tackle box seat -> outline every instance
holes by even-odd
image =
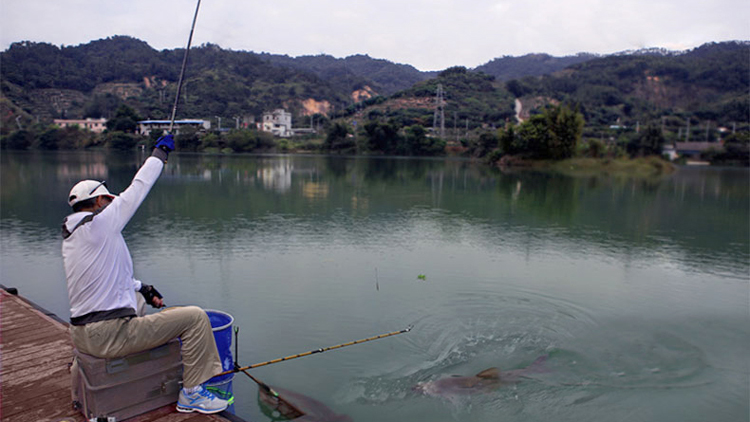
[[[73,406],[80,410],[87,419],[102,417],[113,417],[118,421],[150,411],[177,401],[182,381],[182,365],[179,340],[175,339],[156,348],[118,358],[106,359],[94,357],[74,349],[74,363],[72,367],[72,390]]]

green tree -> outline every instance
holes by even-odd
[[[119,131],[108,132],[105,136],[105,144],[114,149],[123,150],[130,150],[135,148],[139,138],[132,134],[126,133]]]
[[[381,152],[385,154],[392,154],[397,153],[397,149],[400,139],[398,132],[398,130],[394,124],[375,121],[370,121],[364,125],[363,129],[367,147],[367,150]]]
[[[545,111],[549,133],[549,142],[547,146],[548,150],[547,154],[550,158],[558,160],[572,157],[575,153],[582,136],[584,124],[584,120],[582,114],[564,105],[560,105],[549,108]]]
[[[750,132],[746,131],[738,132],[727,137],[724,144],[727,160],[734,160],[746,166],[750,165]]]
[[[255,130],[241,129],[234,129],[224,136],[224,142],[228,148],[232,149],[235,152],[249,152],[261,150],[269,150],[275,145],[272,134],[264,132],[259,132]],[[218,140],[219,144],[221,144],[222,140]]]
[[[424,143],[427,138],[426,131],[422,125],[413,125],[405,128],[404,131],[404,136],[399,139],[399,143],[397,147],[397,154],[407,156],[418,155],[422,143]]]
[[[4,135],[0,141],[1,149],[20,150],[26,150],[32,145],[34,134],[27,130],[17,130],[5,136]]]
[[[224,142],[217,133],[207,133],[202,139],[200,149],[205,150],[213,151],[217,151],[221,150],[224,146]]]
[[[499,140],[495,133],[491,132],[484,132],[480,134],[477,143],[477,147],[475,152],[478,157],[483,157],[490,153],[493,150],[497,148],[499,144]]]
[[[466,145],[468,154],[474,157],[484,157],[498,147],[499,139],[495,133],[487,131],[482,131],[477,139],[471,140],[467,140]]]
[[[547,107],[541,114],[536,114],[519,126],[517,138],[514,131],[510,136],[506,134],[502,141],[502,145],[514,154],[520,154],[533,158],[558,160],[572,157],[575,153],[583,134],[584,120],[582,114],[564,105]]]
[[[724,141],[724,149],[712,149],[702,154],[703,158],[715,164],[728,165],[739,165],[747,167],[750,166],[750,132],[746,131],[742,131],[728,136]]]
[[[547,125],[547,118],[543,115],[537,114],[532,116],[521,124],[519,128],[515,150],[517,154],[534,158],[549,158],[548,153],[548,145],[549,131]]]
[[[499,147],[502,153],[507,154],[513,154],[517,153],[516,148],[517,148],[516,137],[516,130],[514,125],[510,124],[500,133],[499,139]]]
[[[588,156],[592,158],[599,158],[603,157],[606,151],[606,147],[605,143],[597,139],[590,139],[586,145],[584,153]]]
[[[57,150],[59,146],[58,143],[60,136],[61,129],[57,127],[50,127],[43,131],[39,137],[37,143],[37,148],[44,150]]]
[[[257,140],[249,130],[231,130],[225,137],[227,147],[231,148],[235,152],[249,152],[253,150],[257,147]]]
[[[434,137],[428,137],[426,129],[420,125],[412,125],[404,129],[403,145],[402,149],[404,155],[429,156],[441,155],[445,153],[446,142],[442,139]]]
[[[506,85],[506,89],[517,98],[519,98],[531,92],[531,89],[526,86],[519,81],[514,79],[507,82]]]
[[[344,123],[334,123],[329,130],[323,145],[323,149],[331,151],[347,151],[354,150],[356,146],[354,140],[349,135],[349,129]]]
[[[267,150],[272,149],[275,145],[274,136],[270,133],[261,131],[253,130],[248,131],[253,135],[256,140],[256,150]]]
[[[640,156],[661,155],[665,140],[660,128],[654,125],[648,125],[641,133],[633,137],[627,144],[627,148],[628,154],[632,157]]]
[[[97,135],[88,130],[82,129],[77,126],[62,128],[58,133],[58,148],[63,149],[75,149],[89,146],[94,142]]]
[[[190,128],[181,129],[180,134],[175,137],[176,150],[183,151],[195,152],[199,149],[201,142],[198,132],[195,128],[189,127]]]
[[[142,120],[142,119],[133,108],[132,108],[124,104],[119,106],[113,118],[108,120],[106,125],[109,131],[118,131],[128,133],[135,133],[138,125],[138,121]]]

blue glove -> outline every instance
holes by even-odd
[[[175,150],[175,146],[174,139],[172,134],[168,134],[159,138],[156,143],[155,147],[163,150],[166,152],[170,152]]]

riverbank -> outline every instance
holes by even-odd
[[[609,158],[574,158],[556,161],[550,160],[525,160],[512,157],[501,159],[497,165],[501,170],[520,170],[525,169],[539,171],[549,171],[572,176],[594,176],[599,175],[647,178],[668,175],[676,171],[677,166],[658,157],[653,156],[632,159],[626,158],[615,159]]]

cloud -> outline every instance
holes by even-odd
[[[214,43],[228,49],[287,54],[294,56],[325,53],[339,58],[358,53],[414,65],[423,70],[438,70],[454,65],[474,67],[497,57],[538,52],[561,55],[583,52],[606,53],[643,47],[691,48],[706,42],[750,38],[750,4],[745,0],[718,0],[711,2],[700,0],[634,0],[627,2],[596,0],[539,0],[532,2],[501,0],[475,0],[471,2],[452,0],[322,0],[312,3],[300,0],[288,0],[283,2],[254,2],[230,1],[201,3],[193,44]],[[1,0],[0,5],[0,48],[6,49],[12,42],[27,40],[56,44],[75,45],[114,35],[129,35],[145,41],[157,49],[182,48],[186,44],[196,2],[181,0],[133,0],[126,2],[110,0],[69,0],[62,2],[34,0]]]

